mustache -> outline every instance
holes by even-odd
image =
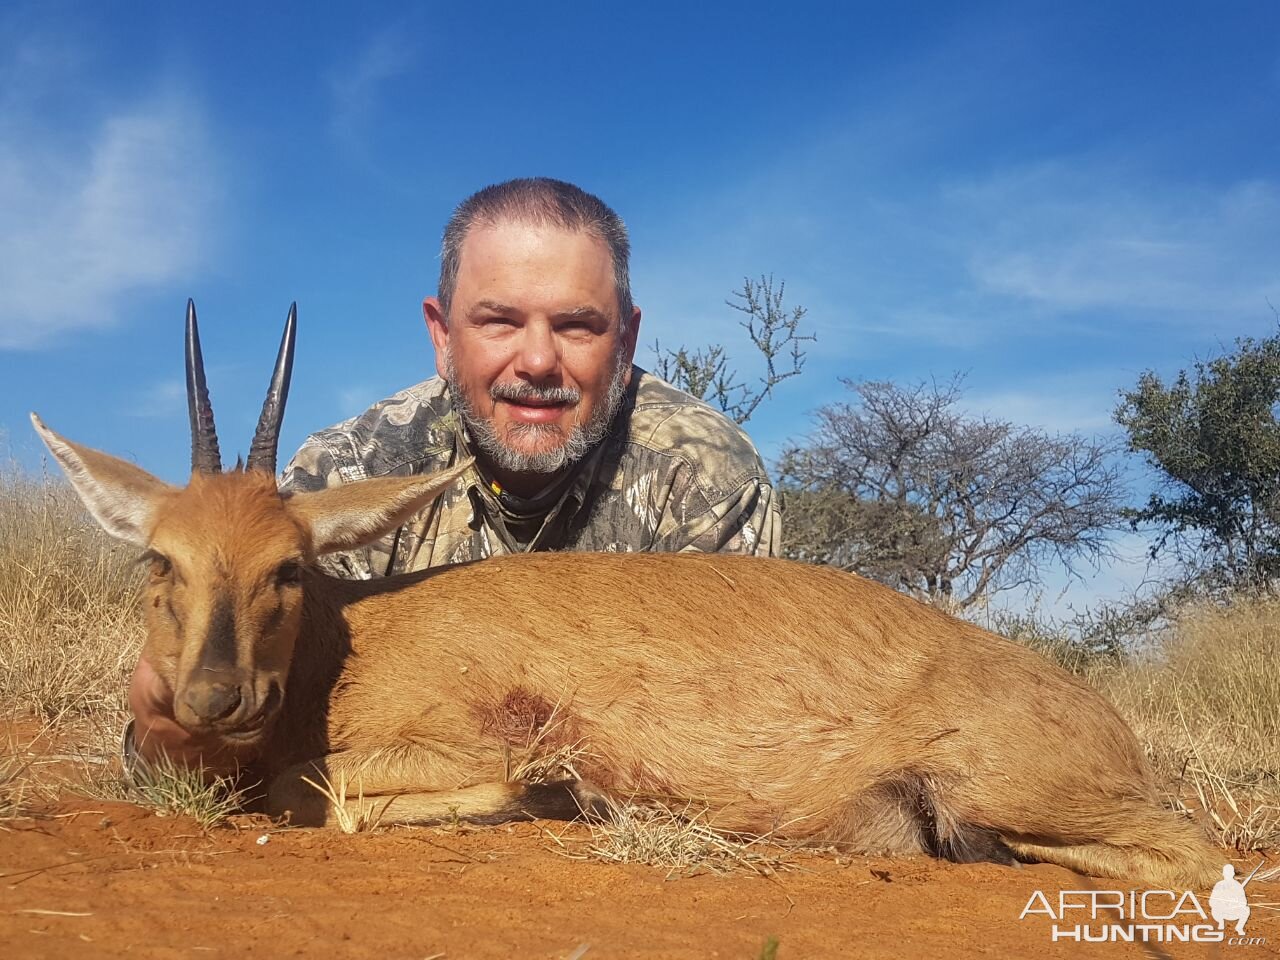
[[[514,402],[522,402],[531,400],[551,404],[577,404],[581,399],[581,391],[567,386],[536,386],[524,381],[518,381],[513,383],[495,383],[490,387],[489,394],[492,399]]]

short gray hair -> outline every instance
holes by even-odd
[[[587,231],[607,244],[611,255],[620,324],[624,330],[630,322],[633,309],[629,279],[629,241],[625,225],[615,212],[597,197],[570,183],[550,178],[515,179],[486,187],[464,200],[455,210],[445,228],[442,244],[438,295],[444,315],[448,317],[456,287],[463,243],[469,230],[476,224],[491,225],[506,221],[552,226],[573,231]]]

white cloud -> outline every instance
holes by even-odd
[[[989,105],[971,89],[953,91],[942,105],[921,98],[909,84],[878,107],[852,103],[819,127],[783,129],[737,170],[693,195],[668,201],[668,224],[637,237],[637,296],[654,320],[647,332],[688,338],[691,326],[708,331],[700,340],[733,332],[714,309],[735,276],[764,269],[786,278],[824,339],[824,347],[856,360],[870,337],[893,351],[913,343],[969,350],[1070,332],[1086,339],[1149,330],[1154,322],[1178,324],[1180,337],[1206,327],[1214,334],[1238,332],[1242,318],[1268,316],[1267,299],[1280,304],[1280,178],[1229,180],[1216,171],[1173,172],[1144,142],[1118,140],[1101,149],[975,166],[971,157],[947,165],[934,160],[953,150],[954,117]]]
[[[641,250],[636,292],[652,320],[645,334],[688,338],[690,328],[705,331],[697,340],[735,336],[730,315],[717,307],[736,274],[763,268],[789,280],[792,299],[810,307],[810,325],[822,335],[823,351],[859,357],[870,337],[888,349],[903,350],[913,343],[962,348],[1040,341],[1047,335],[1084,339],[1140,336],[1154,325],[1179,324],[1182,338],[1207,328],[1212,334],[1238,332],[1242,318],[1269,316],[1267,301],[1280,305],[1280,181],[1245,181],[1216,186],[1145,178],[1121,161],[1063,159],[1051,165],[1002,168],[981,179],[916,181],[908,194],[836,173],[846,158],[833,151],[829,170],[806,180],[781,172],[764,187],[756,178],[722,188],[737,200],[722,204],[713,226],[655,240],[665,249],[658,255]],[[827,214],[821,225],[802,224],[784,211],[820,209]],[[760,218],[775,220],[771,231],[754,229]]]
[[[25,98],[10,89],[0,102],[0,287],[0,349],[36,348],[54,343],[71,331],[105,327],[115,323],[127,294],[166,284],[198,267],[208,254],[218,187],[217,166],[199,108],[189,98],[171,91],[105,111],[75,129],[51,120],[68,113],[41,108],[52,87],[81,84],[67,56],[52,63],[44,57],[42,82]],[[12,75],[17,65],[33,61],[30,48],[6,57],[0,75]]]
[[[954,239],[965,246],[972,277],[982,291],[1055,310],[1124,309],[1167,313],[1257,311],[1280,292],[1274,261],[1280,249],[1280,187],[1265,181],[1242,182],[1215,189],[1193,185],[1144,182],[1084,166],[1051,165],[1024,171],[1008,171],[979,184],[953,188],[947,192],[961,227]]]
[[[361,133],[367,128],[382,88],[386,82],[409,71],[412,66],[412,48],[402,29],[386,28],[361,46],[353,58],[330,72],[329,80],[333,109],[331,127],[336,136],[348,146],[363,153]]]

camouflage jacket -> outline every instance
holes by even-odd
[[[495,494],[475,469],[397,531],[370,546],[325,558],[329,572],[352,579],[396,574],[527,550],[719,552],[776,555],[782,541],[777,501],[760,456],[742,430],[720,412],[636,367],[631,386],[610,434],[552,490],[533,502]],[[371,477],[425,473],[442,469],[469,455],[469,442],[442,380],[434,377],[376,404],[362,415],[310,436],[285,469],[281,490],[308,491]]]

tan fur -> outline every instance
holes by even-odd
[[[281,498],[265,474],[195,477],[188,488],[158,497],[149,541],[174,567],[147,585],[148,655],[179,696],[201,676],[191,674],[214,595],[234,597],[236,668],[247,697],[268,704],[273,683],[283,691],[283,705],[263,730],[238,731],[235,717],[212,729],[261,750],[271,809],[302,823],[329,823],[332,814],[303,777],[342,779],[369,796],[397,796],[386,817],[395,822],[567,815],[601,797],[661,796],[705,806],[721,829],[794,838],[870,853],[928,853],[953,859],[1040,860],[1145,884],[1201,884],[1216,879],[1221,860],[1193,825],[1159,808],[1151,775],[1135,737],[1110,705],[1087,686],[1026,649],[857,576],[781,560],[699,555],[542,554],[508,557],[371,583],[333,580],[309,568],[298,585],[277,584],[276,571],[291,557],[314,559],[311,533],[326,494]],[[510,753],[542,733],[585,747],[584,784],[501,785]],[[439,490],[419,478],[343,487],[341,510],[375,514],[403,488],[419,484],[419,507]]]

